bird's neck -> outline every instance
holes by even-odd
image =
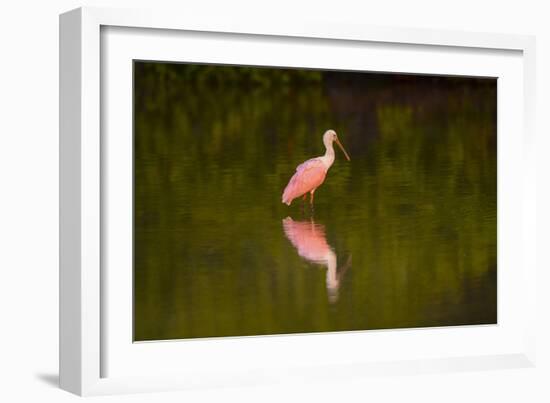
[[[326,143],[325,144],[326,150],[325,154],[321,157],[321,159],[326,167],[327,171],[330,168],[333,163],[335,158],[335,154],[332,142],[328,142]]]

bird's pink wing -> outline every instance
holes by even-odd
[[[307,161],[301,164],[297,167],[296,172],[290,180],[283,193],[282,201],[288,205],[292,202],[292,200],[316,188],[322,184],[326,175],[326,167],[320,159],[315,158]]]

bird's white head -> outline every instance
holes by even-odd
[[[323,140],[324,144],[330,143],[334,142],[337,138],[337,134],[334,130],[330,129],[326,131],[323,136]]]
[[[332,143],[335,142],[337,144],[344,154],[347,160],[350,161],[350,158],[343,146],[340,142],[338,138],[337,134],[334,130],[330,129],[324,133],[323,138],[323,142],[326,148],[332,150]]]

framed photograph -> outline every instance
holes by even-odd
[[[82,395],[103,394],[333,378],[332,374],[360,376],[534,366],[535,263],[529,237],[535,225],[533,163],[534,39],[528,36],[350,26],[316,21],[283,24],[266,21],[214,21],[147,11],[83,8],[60,16],[60,243],[60,382],[63,389]]]

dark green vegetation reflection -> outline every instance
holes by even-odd
[[[134,62],[135,94],[134,326],[135,340],[145,340],[478,324],[496,323],[496,172],[496,80],[463,78]],[[323,154],[322,133],[329,128],[335,129],[352,159],[348,163],[337,148],[336,160],[323,185],[316,192],[314,212],[297,200],[289,207],[281,203],[281,193],[299,162]]]

